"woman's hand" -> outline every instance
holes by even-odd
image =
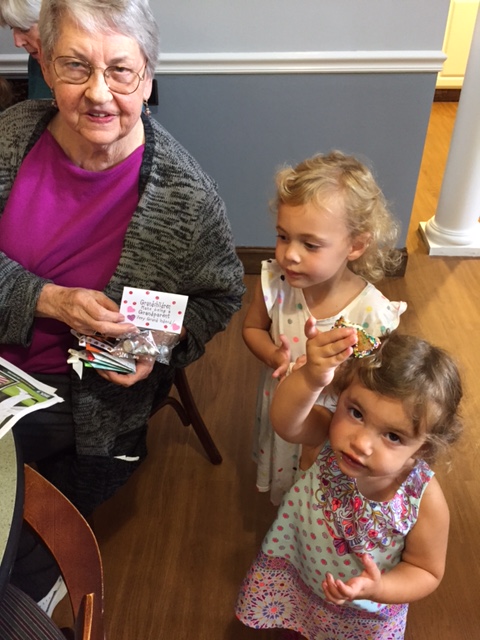
[[[124,322],[124,316],[119,313],[117,304],[101,292],[89,289],[65,287],[49,283],[44,286],[38,299],[36,313],[38,317],[52,318],[63,322],[80,333],[90,335],[97,333],[110,337],[118,337],[127,332],[136,332],[137,328],[133,324]]]
[[[364,566],[364,570],[359,577],[352,578],[346,582],[339,579],[335,580],[331,573],[327,573],[326,579],[322,582],[322,586],[326,600],[335,604],[341,605],[348,601],[352,601],[356,599],[375,599],[380,590],[382,576],[376,564],[370,555],[364,554],[361,559]]]
[[[135,373],[129,374],[122,374],[111,371],[98,369],[96,370],[101,377],[110,382],[124,387],[128,387],[132,386],[139,381],[148,377],[152,371],[156,359],[146,356],[137,360]]]

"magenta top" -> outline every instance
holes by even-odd
[[[127,227],[138,204],[138,188],[140,168],[144,149],[143,144],[118,165],[101,172],[87,171],[74,165],[62,150],[49,131],[45,131],[23,161],[14,183],[0,223],[0,250],[34,274],[51,280],[57,285],[103,290],[113,274],[119,260]],[[67,349],[74,343],[68,325],[52,319],[36,318],[34,322],[33,339],[29,348],[12,345],[0,345],[0,355],[29,373],[65,373],[69,370]]]

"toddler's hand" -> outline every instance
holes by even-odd
[[[292,366],[292,371],[295,371],[299,369],[306,364],[307,359],[305,353],[297,358],[295,362]]]
[[[316,320],[311,316],[305,323],[304,331],[307,339],[315,337],[318,333],[318,330],[316,326]],[[306,364],[307,360],[306,353],[297,358],[291,369],[292,371],[296,371]]]
[[[353,351],[352,347],[356,342],[357,339],[355,329],[350,327],[340,328],[336,328],[325,332],[321,332],[316,329],[314,318],[309,318],[305,325],[305,334],[307,337],[305,374],[309,379],[312,386],[324,388],[330,383],[334,375],[335,369],[351,355]]]
[[[291,354],[290,350],[289,341],[285,335],[281,334],[279,338],[281,345],[278,347],[274,357],[276,367],[272,373],[272,377],[275,378],[282,379],[287,373],[290,362]]]
[[[307,339],[311,339],[318,335],[319,331],[316,325],[316,319],[312,316],[310,316],[307,320],[304,327],[304,332]]]
[[[356,599],[374,599],[374,594],[378,592],[381,581],[381,574],[376,564],[370,555],[364,554],[361,559],[365,568],[361,575],[344,582],[341,580],[335,580],[331,574],[327,573],[326,579],[322,583],[322,587],[326,600],[335,604],[341,605],[348,601],[352,601]]]

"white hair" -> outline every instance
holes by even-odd
[[[154,77],[156,64],[158,59],[160,46],[158,28],[154,17],[147,0],[43,0],[40,13],[39,26],[40,39],[44,55],[47,60],[51,57],[62,28],[62,19],[66,16],[76,22],[78,26],[92,34],[111,33],[118,33],[131,38],[137,42],[147,61],[147,69],[149,76]]]
[[[28,30],[38,22],[41,4],[41,0],[0,0],[0,26]]]

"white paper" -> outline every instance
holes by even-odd
[[[64,400],[56,394],[56,389],[42,383],[4,359],[0,357],[0,438],[8,432],[19,419],[34,411],[51,406]]]

